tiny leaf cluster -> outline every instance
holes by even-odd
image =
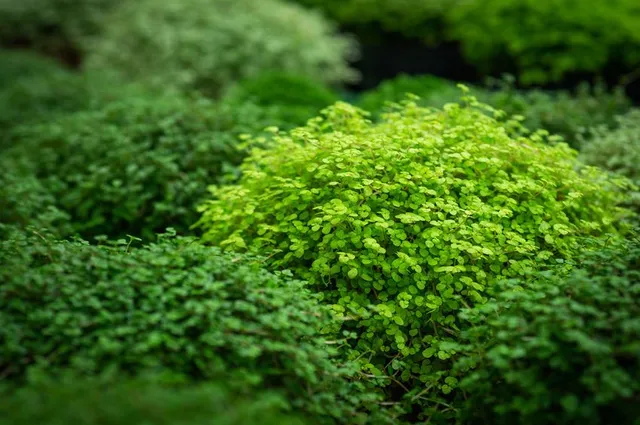
[[[256,147],[242,166],[243,176],[236,185],[213,187],[213,198],[201,207],[203,215],[198,224],[204,231],[203,240],[234,250],[254,250],[265,254],[273,267],[290,269],[320,291],[343,323],[343,329],[357,333],[353,355],[360,360],[366,373],[403,387],[419,403],[425,388],[450,393],[458,379],[449,371],[460,324],[456,315],[462,307],[486,302],[486,290],[498,279],[522,276],[545,260],[573,258],[582,252],[581,238],[618,232],[618,221],[625,211],[616,206],[623,198],[617,187],[625,184],[594,168],[580,168],[574,151],[564,144],[549,145],[543,134],[535,133],[527,137],[511,137],[507,125],[489,116],[490,108],[469,97],[460,104],[449,104],[442,110],[420,107],[411,101],[384,115],[382,122],[370,123],[363,112],[345,103],[336,104],[306,126],[277,136],[268,149]]]
[[[368,416],[377,417],[375,412],[366,412],[366,406],[376,407],[377,396],[362,391],[361,384],[350,381],[351,367],[340,362],[319,331],[330,324],[328,310],[318,304],[303,282],[290,278],[287,273],[274,274],[262,268],[262,259],[239,254],[224,254],[219,249],[205,247],[191,239],[162,235],[156,243],[136,248],[126,241],[96,246],[80,241],[55,241],[38,232],[15,232],[10,239],[0,242],[0,352],[0,368],[7,383],[24,384],[31,375],[44,373],[55,377],[70,372],[89,377],[107,373],[135,377],[149,372],[169,374],[190,382],[226,382],[229,390],[245,392],[267,389],[281,393],[290,408],[316,418],[318,424],[348,423],[362,425]]]
[[[36,125],[18,127],[11,132],[10,141],[15,147],[5,154],[0,162],[16,176],[25,176],[24,182],[36,181],[54,201],[51,205],[70,216],[72,231],[60,229],[60,237],[77,234],[91,240],[99,234],[117,238],[128,234],[151,239],[154,233],[172,227],[184,234],[197,218],[196,206],[206,194],[206,186],[222,179],[226,173],[233,173],[245,154],[238,147],[238,136],[246,132],[257,133],[274,122],[266,111],[254,105],[221,106],[204,99],[192,99],[181,96],[149,96],[126,98],[94,111],[83,111],[61,117],[57,120]],[[13,182],[0,190],[6,193],[1,200],[25,212],[11,214],[11,207],[1,215],[18,215],[23,222],[31,215],[41,214],[41,210],[24,211],[19,199],[21,180],[8,176],[2,179]]]
[[[640,261],[640,240],[636,238],[620,246],[610,246],[583,254],[568,276],[562,269],[557,268],[525,278],[501,282],[493,288],[494,296],[488,303],[463,312],[462,317],[473,325],[461,335],[465,353],[455,367],[471,370],[461,384],[466,396],[462,415],[463,423],[540,425],[561,423],[595,425],[616,423],[633,424],[640,416]]]

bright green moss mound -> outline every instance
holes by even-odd
[[[499,70],[505,60],[513,61],[522,83],[543,83],[557,81],[573,73],[586,72],[597,73],[610,63],[619,63],[632,69],[640,63],[640,17],[637,0],[626,0],[577,2],[572,0],[471,0],[459,2],[447,12],[449,32],[452,38],[461,42],[465,55],[486,73]]]
[[[190,385],[165,383],[161,380],[148,378],[128,379],[118,378],[102,379],[72,378],[68,377],[64,381],[50,380],[35,383],[17,390],[10,387],[0,390],[0,414],[5,425],[69,425],[73,424],[94,425],[139,425],[143,424],[164,425],[307,425],[312,424],[280,411],[284,401],[276,394],[256,392],[247,395],[237,395],[227,389],[226,385],[218,382]]]
[[[234,104],[240,104],[250,102],[265,107],[272,108],[272,113],[287,127],[293,127],[304,125],[308,119],[316,116],[324,108],[339,100],[339,96],[332,90],[321,83],[312,79],[294,74],[289,74],[274,72],[266,72],[256,77],[243,80],[229,89],[224,95],[223,102]]]
[[[630,193],[627,201],[630,208],[640,215],[640,110],[635,109],[617,119],[618,127],[615,131],[605,127],[593,128],[593,138],[584,144],[581,154],[581,159],[586,163],[603,168],[624,176],[633,182],[635,186]],[[640,220],[637,215],[636,220]]]
[[[265,260],[238,254],[224,254],[218,249],[205,247],[193,240],[162,235],[157,243],[135,248],[125,241],[94,247],[84,242],[53,242],[40,233],[16,233],[8,240],[0,243],[0,339],[0,365],[7,383],[23,383],[34,369],[54,376],[69,370],[86,377],[112,372],[135,376],[151,371],[165,372],[193,382],[210,381],[227,383],[228,388],[240,391],[273,390],[282,394],[289,407],[315,418],[318,424],[361,424],[367,416],[377,417],[368,407],[375,407],[376,396],[363,392],[360,384],[350,381],[353,369],[334,355],[335,351],[318,332],[331,324],[328,312],[308,291],[304,282],[292,279],[285,273],[272,274],[261,267]]]
[[[464,312],[463,317],[474,325],[462,335],[464,356],[457,366],[463,369],[474,368],[461,384],[466,396],[462,411],[463,423],[507,425],[513,423],[536,425],[569,424],[601,425],[608,424],[635,424],[640,416],[640,405],[636,401],[640,394],[640,242],[637,238],[620,247],[609,247],[581,256],[574,270],[569,275],[559,270],[542,273],[523,279],[502,282],[494,289],[495,296],[489,303]]]
[[[129,78],[165,87],[173,87],[184,90],[198,90],[207,95],[217,96],[230,84],[266,71],[294,72],[330,84],[337,84],[355,79],[356,75],[347,63],[357,52],[354,40],[338,34],[332,24],[320,15],[294,4],[278,0],[171,0],[165,1],[141,0],[127,3],[113,13],[105,24],[105,34],[97,39],[91,49],[87,66],[95,68],[113,68]]]
[[[449,376],[450,358],[456,354],[450,343],[457,340],[457,313],[462,306],[486,302],[486,290],[499,278],[519,276],[535,268],[540,261],[580,255],[582,236],[616,233],[621,196],[607,176],[597,169],[577,169],[576,153],[563,144],[549,146],[541,135],[512,139],[503,125],[487,114],[488,107],[451,104],[443,110],[424,109],[410,102],[375,125],[364,118],[359,110],[341,102],[325,111],[324,116],[277,138],[270,150],[256,149],[243,165],[243,176],[237,185],[213,188],[213,199],[203,206],[199,225],[205,231],[204,240],[231,249],[260,251],[268,256],[271,265],[291,269],[321,291],[339,316],[349,319],[343,325],[360,336],[353,350],[370,373],[392,375],[414,395],[424,390],[449,392],[456,380]],[[462,103],[475,103],[471,97]]]
[[[236,107],[218,106],[209,101],[175,96],[142,96],[119,101],[99,110],[72,114],[51,122],[17,128],[10,135],[10,143],[16,147],[6,153],[0,162],[17,176],[26,175],[24,179],[7,176],[0,179],[11,180],[10,184],[0,190],[0,203],[14,204],[14,209],[3,212],[0,216],[17,216],[19,222],[28,223],[29,217],[41,213],[40,209],[24,210],[18,195],[25,181],[36,179],[44,190],[43,195],[53,197],[53,206],[70,216],[72,232],[62,228],[59,234],[63,237],[77,233],[90,240],[102,234],[117,238],[128,234],[151,239],[155,233],[172,226],[182,234],[188,232],[189,227],[197,218],[196,206],[206,195],[206,186],[223,178],[226,173],[233,173],[245,154],[237,147],[240,134],[260,132],[263,128],[277,123],[261,108],[248,104]]]

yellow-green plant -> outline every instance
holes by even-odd
[[[448,104],[441,110],[423,108],[409,101],[378,123],[370,122],[363,111],[340,102],[303,127],[276,137],[270,149],[255,148],[242,167],[243,175],[237,185],[213,187],[213,199],[201,207],[203,215],[198,224],[204,231],[204,240],[234,250],[255,250],[264,253],[274,267],[289,268],[316,287],[344,321],[344,329],[358,334],[353,355],[361,360],[363,370],[410,394],[413,401],[428,405],[429,394],[450,393],[458,380],[449,371],[459,323],[455,316],[461,307],[486,302],[485,292],[497,279],[522,275],[544,261],[572,258],[582,251],[581,237],[616,232],[623,210],[617,206],[623,196],[616,189],[622,183],[593,168],[579,168],[575,152],[564,144],[550,145],[542,132],[518,138],[509,135],[508,126],[486,113],[492,109],[468,97],[460,104]]]

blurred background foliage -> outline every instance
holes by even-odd
[[[638,96],[639,85],[634,77],[640,62],[640,5],[634,0],[577,2],[572,0],[288,0],[172,0],[163,2],[120,0],[1,0],[0,46],[32,48],[56,57],[68,65],[115,68],[129,77],[157,80],[165,85],[186,86],[216,93],[220,85],[264,71],[280,70],[302,74],[331,83],[349,83],[354,89],[370,88],[400,73],[427,74],[479,83],[488,76],[515,75],[519,86],[543,85],[571,89],[580,81],[603,77],[609,85],[636,82],[631,89]],[[354,37],[358,39],[362,53],[358,59]],[[360,80],[347,62],[351,63],[361,75]],[[335,33],[339,27],[344,34]]]

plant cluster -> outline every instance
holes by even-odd
[[[590,85],[586,83],[580,84],[575,92],[559,90],[554,92],[539,90],[517,90],[512,87],[513,80],[509,78],[499,82],[495,85],[498,90],[489,92],[480,97],[493,106],[506,112],[511,115],[519,115],[523,117],[522,125],[531,130],[543,129],[555,134],[562,136],[565,141],[575,148],[580,148],[580,141],[590,138],[592,134],[592,128],[601,126],[610,129],[617,126],[617,116],[629,110],[632,102],[626,97],[622,88],[618,87],[610,91],[601,83]]]
[[[627,199],[628,207],[640,215],[640,110],[635,109],[617,119],[618,127],[615,131],[602,126],[592,130],[594,134],[592,140],[584,142],[581,153],[581,158],[585,163],[603,168],[627,177],[635,186],[629,194]]]
[[[460,44],[463,55],[485,75],[508,71],[517,74],[522,83],[531,84],[554,82],[578,73],[599,73],[612,64],[631,69],[640,64],[640,37],[636,29],[640,26],[640,15],[636,0],[595,1],[577,3],[571,0],[447,0],[392,0],[296,0],[300,3],[319,9],[343,25],[360,33],[365,37],[373,29],[381,28],[388,32],[421,39],[431,45],[452,41]]]
[[[106,20],[104,34],[92,44],[88,64],[90,68],[113,68],[129,78],[183,90],[197,90],[209,96],[217,96],[229,85],[241,79],[254,76],[266,71],[294,72],[330,84],[336,84],[354,80],[357,76],[347,63],[357,52],[355,42],[350,38],[337,34],[331,23],[318,14],[280,0],[171,0],[167,1],[143,0],[125,3]]]
[[[446,0],[421,0],[417,2],[410,0],[396,0],[392,1],[378,0],[296,0],[297,2],[320,10],[343,25],[352,27],[363,26],[379,26],[390,32],[398,32],[410,37],[416,37],[433,42],[441,40],[443,36],[444,26],[443,18],[446,11],[454,5],[456,1]]]
[[[294,74],[288,74],[276,72],[266,72],[255,77],[244,80],[236,84],[226,91],[223,97],[223,102],[236,105],[246,103],[253,103],[263,107],[271,108],[272,115],[281,123],[285,124],[285,127],[294,127],[305,124],[311,118],[317,116],[322,109],[338,101],[339,97],[333,90],[312,79]]]
[[[27,166],[23,160],[15,159],[16,163],[0,159],[0,165],[3,171],[0,175],[0,240],[6,239],[13,232],[30,226],[41,231],[53,232],[59,234],[73,234],[73,226],[69,215],[56,208],[56,197],[35,175],[22,172],[21,167]]]
[[[229,389],[237,391],[273,390],[283,395],[290,409],[310,415],[320,424],[344,423],[359,424],[367,420],[367,405],[375,406],[375,395],[361,391],[361,384],[349,381],[352,371],[348,364],[343,365],[318,331],[330,323],[327,309],[320,306],[301,281],[290,278],[287,273],[270,273],[261,267],[262,259],[238,254],[223,254],[219,249],[205,247],[193,240],[161,235],[157,243],[134,249],[124,240],[114,244],[93,246],[81,241],[55,242],[37,232],[14,233],[11,239],[0,242],[0,306],[0,368],[9,383],[24,383],[31,374],[46,373],[53,376],[70,372],[92,377],[109,372],[134,377],[148,372],[167,373],[187,381],[226,382]]]
[[[637,30],[640,25],[640,16],[637,2],[633,0],[578,2],[567,0],[540,1],[536,0],[468,0],[459,2],[447,12],[447,25],[450,37],[461,42],[465,56],[487,74],[495,71],[497,65],[509,60],[513,63],[515,71],[523,83],[543,83],[556,81],[573,73],[600,71],[607,65],[613,62],[629,67],[640,64],[640,35]]]
[[[10,129],[19,125],[51,120],[63,114],[96,108],[123,97],[143,94],[143,88],[123,84],[115,78],[103,72],[97,72],[86,74],[77,74],[65,69],[50,59],[22,51],[0,51],[0,149],[7,143],[6,134]]]
[[[486,87],[473,87],[473,94],[481,101],[505,112],[510,116],[519,118],[523,126],[530,131],[546,130],[552,134],[562,136],[563,140],[573,147],[580,148],[580,141],[590,138],[593,132],[591,128],[601,126],[607,129],[615,128],[617,124],[617,116],[631,109],[631,102],[619,86],[610,92],[601,82],[592,86],[584,82],[573,92],[558,90],[553,92],[536,89],[532,90],[521,90],[514,88],[514,77],[508,76],[498,80],[490,80]],[[364,93],[356,104],[377,116],[395,103],[407,99],[407,95],[414,95],[420,98],[415,100],[420,106],[441,107],[448,103],[460,101],[460,90],[450,81],[428,75],[411,76],[404,75],[385,81],[375,88]]]
[[[61,65],[54,60],[26,50],[17,50],[0,49],[0,56],[3,60],[0,60],[0,88],[3,89],[19,78],[34,76],[38,76],[49,73],[60,72]]]
[[[0,414],[5,425],[68,425],[72,424],[95,425],[129,425],[133,424],[178,425],[305,425],[312,423],[281,411],[283,400],[278,394],[255,392],[249,397],[232,393],[223,382],[203,383],[187,385],[166,383],[163,379],[154,377],[128,378],[119,377],[103,379],[80,377],[66,377],[64,381],[56,380],[41,380],[19,389],[6,386],[0,390]]]
[[[423,108],[410,101],[385,115],[380,123],[370,123],[357,108],[340,102],[324,111],[323,117],[312,120],[305,126],[277,136],[268,149],[255,148],[242,167],[243,174],[237,185],[212,187],[213,198],[200,208],[204,213],[198,225],[204,230],[203,240],[233,250],[255,250],[268,255],[268,263],[277,268],[288,268],[321,292],[346,330],[357,334],[352,353],[366,373],[406,394],[412,401],[428,409],[434,406],[429,394],[450,393],[459,379],[450,369],[460,324],[456,316],[462,307],[486,302],[488,289],[499,279],[521,276],[549,259],[570,259],[583,252],[582,237],[617,233],[623,211],[616,206],[623,199],[617,188],[625,184],[594,168],[580,168],[574,151],[563,144],[549,145],[542,134],[516,138],[509,135],[507,125],[489,116],[491,108],[468,97],[461,104],[449,104],[442,110]]]
[[[586,83],[581,84],[575,92],[559,90],[553,92],[536,89],[530,90],[519,90],[514,87],[514,77],[508,76],[497,80],[491,79],[485,87],[473,87],[473,94],[483,102],[504,111],[511,116],[520,116],[522,124],[528,130],[546,130],[553,134],[562,136],[565,142],[574,147],[579,147],[580,140],[591,138],[593,127],[602,126],[613,129],[617,124],[617,116],[629,110],[632,103],[625,95],[623,90],[618,87],[610,91],[601,83],[590,85]],[[450,81],[428,75],[409,76],[402,75],[393,79],[385,81],[375,88],[364,93],[356,104],[377,116],[395,102],[403,101],[410,95],[419,96],[415,100],[420,106],[441,107],[447,103],[458,102],[460,97],[460,90]]]
[[[597,251],[585,253],[568,276],[562,271],[548,271],[523,279],[507,280],[494,286],[492,299],[485,304],[464,311],[462,317],[471,323],[470,329],[462,333],[464,355],[456,366],[470,371],[460,384],[466,395],[462,423],[543,425],[548,424],[633,424],[640,416],[640,251],[640,242],[637,238],[621,247],[607,247]]]
[[[416,76],[400,75],[400,76],[384,81],[376,87],[362,94],[356,103],[358,107],[378,115],[396,103],[406,100],[408,95],[413,95],[418,96],[417,102],[422,106],[428,106],[441,107],[445,104],[451,102],[457,102],[460,98],[461,93],[454,83],[448,80],[430,75],[420,75]]]
[[[0,423],[11,425],[552,425],[640,425],[640,239],[640,111],[632,107],[636,71],[612,82],[612,72],[627,73],[640,63],[640,6],[633,0],[582,2],[567,0],[0,0],[0,65]],[[515,74],[470,88],[434,75],[409,75],[423,68],[444,75],[439,57],[465,54],[477,73],[461,70],[470,80],[506,72]],[[397,76],[361,94],[355,67]],[[419,57],[406,67],[395,59],[408,53]],[[365,57],[357,62],[358,44],[351,31],[363,42]],[[598,82],[550,90],[579,79]],[[362,86],[378,78],[366,74]]]
[[[70,216],[71,229],[58,229],[61,237],[77,234],[89,239],[102,234],[117,238],[128,234],[148,238],[170,226],[185,234],[197,218],[196,206],[206,194],[206,186],[221,180],[228,173],[233,173],[245,154],[238,146],[238,136],[244,133],[256,133],[275,123],[264,110],[248,103],[234,107],[216,105],[207,100],[186,98],[178,96],[146,96],[128,98],[95,111],[81,112],[64,116],[55,121],[16,128],[10,135],[9,142],[16,146],[7,152],[0,161],[13,174],[0,178],[10,183],[0,189],[0,203],[9,205],[0,216],[18,216],[19,221],[29,225],[29,218],[43,210],[22,204],[20,197],[24,190],[31,191],[25,185],[36,185],[42,188],[30,198],[41,205],[45,202]]]
[[[0,0],[0,15],[4,18],[0,27],[0,45],[16,45],[27,46],[46,53],[62,57],[82,51],[84,38],[99,33],[105,15],[109,10],[125,0],[23,0],[19,1],[7,0]]]

